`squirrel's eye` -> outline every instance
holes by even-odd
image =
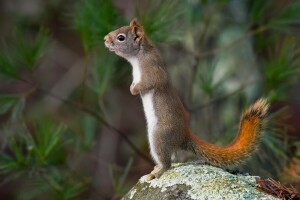
[[[126,38],[124,34],[119,34],[117,37],[118,40],[122,42],[123,40],[124,42]]]

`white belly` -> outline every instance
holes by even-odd
[[[143,104],[145,116],[146,117],[147,125],[148,137],[150,149],[151,154],[154,160],[157,164],[160,164],[157,153],[156,153],[154,145],[154,141],[155,137],[154,136],[157,124],[158,119],[155,113],[153,98],[154,90],[151,90],[141,96]],[[127,60],[132,64],[133,86],[141,81],[141,69],[137,58],[132,58]]]
[[[159,164],[159,160],[157,154],[155,150],[154,143],[154,139],[155,139],[154,135],[156,130],[158,120],[156,114],[155,114],[153,94],[154,94],[154,90],[151,90],[145,94],[141,95],[142,100],[144,109],[144,111],[147,123],[148,137],[150,147],[150,151],[153,158],[157,164]]]
[[[139,64],[138,59],[134,58],[127,60],[131,63],[132,67],[133,83],[136,84],[140,82],[141,78],[141,70]]]

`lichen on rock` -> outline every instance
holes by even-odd
[[[181,163],[173,164],[171,168],[163,174],[160,178],[147,181],[146,176],[141,177],[137,184],[123,197],[124,200],[133,199],[143,200],[160,199],[194,199],[198,200],[205,199],[222,199],[226,200],[239,199],[239,200],[246,199],[272,200],[277,198],[272,196],[262,193],[255,189],[257,177],[243,174],[237,174],[239,175],[232,174],[222,169],[208,165],[202,164],[198,162],[191,162],[189,163]]]

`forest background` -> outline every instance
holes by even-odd
[[[259,149],[253,157],[238,169],[254,175],[273,178],[285,184],[292,185],[300,190],[300,16],[300,0],[190,0],[186,1],[162,0],[139,1],[132,0],[0,0],[0,199],[28,200],[33,199],[118,199],[132,187],[139,177],[150,172],[154,165],[149,154],[145,121],[140,97],[130,95],[131,69],[129,63],[105,49],[102,38],[109,32],[128,23],[134,16],[142,23],[149,37],[158,48],[165,61],[173,83],[191,116],[191,128],[200,137],[214,144],[226,145],[235,137],[242,111],[260,97],[266,97],[272,105],[268,118],[268,124]],[[193,155],[184,152],[178,155],[177,161],[196,159]]]

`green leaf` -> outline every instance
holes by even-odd
[[[19,72],[19,68],[18,65],[16,61],[16,58],[1,51],[0,52],[0,74],[8,78],[15,79],[19,77],[18,70]]]
[[[16,36],[17,40],[17,47],[18,53],[20,57],[20,62],[24,65],[26,69],[32,71],[37,67],[37,63],[39,60],[43,55],[45,48],[47,35],[47,31],[45,29],[41,29],[35,39],[32,41],[24,36],[24,33],[18,31]]]
[[[59,151],[61,150],[63,134],[62,133],[63,127],[59,125],[56,125],[48,120],[43,120],[43,121],[36,125],[36,131],[33,137],[29,135],[27,135],[27,140],[29,144],[33,147],[37,158],[41,165],[46,165],[52,162],[52,159],[54,159],[57,157],[56,154],[58,152],[63,153]]]
[[[63,191],[63,187],[60,185],[59,180],[56,179],[56,177],[50,174],[48,176],[47,174],[43,176],[47,182],[52,188],[53,189],[57,191]]]
[[[7,173],[11,172],[21,174],[27,172],[27,173],[52,166],[60,165],[62,164],[61,160],[63,155],[62,149],[63,143],[61,142],[63,137],[62,130],[62,126],[56,125],[49,121],[46,120],[41,122],[35,127],[30,131],[33,133],[29,133],[26,129],[22,129],[23,132],[20,134],[13,134],[9,136],[8,141],[9,144],[7,146],[11,151],[12,156],[2,153],[0,156],[0,173]],[[15,129],[16,131],[20,131],[19,129]]]
[[[290,86],[296,80],[299,75],[300,67],[299,62],[300,56],[300,49],[294,39],[286,39],[280,47],[280,51],[278,56],[272,58],[265,63],[264,73],[265,71],[267,91],[271,93],[275,101],[276,97],[281,97],[280,93],[284,92],[286,88]]]
[[[77,197],[86,190],[86,188],[85,184],[84,184],[80,182],[73,182],[69,184],[64,188],[63,194],[64,198],[62,199],[69,200],[73,199]]]
[[[84,47],[86,51],[90,51],[94,46],[99,45],[103,46],[103,39],[106,34],[113,30],[113,28],[119,24],[120,19],[117,13],[116,9],[111,0],[91,0],[87,1],[81,0],[77,5],[74,14],[74,20],[73,25],[75,29],[79,32],[83,41]]]
[[[300,24],[300,2],[298,1],[295,1],[291,2],[287,5],[282,7],[282,8],[279,13],[274,17],[271,19],[269,23],[271,28],[283,31],[286,31],[290,29],[290,26],[294,26],[295,25],[299,26]]]
[[[11,173],[13,172],[18,176],[24,173],[25,171],[28,167],[28,163],[24,155],[23,154],[23,147],[22,143],[16,141],[15,138],[11,137],[10,140],[10,146],[13,153],[13,156],[10,156],[6,154],[2,153],[0,155],[0,160],[1,158],[0,165],[0,173],[4,174],[7,173]]]
[[[12,110],[11,117],[12,121],[14,121],[21,120],[23,113],[23,112],[25,108],[26,101],[25,97],[20,97],[22,98],[19,98],[17,102],[15,104]]]
[[[210,96],[211,95],[215,94],[222,85],[228,78],[231,72],[229,72],[221,79],[216,81],[215,78],[216,71],[217,67],[217,64],[213,61],[212,63],[206,64],[199,70],[198,71],[197,79],[200,83],[200,86],[202,90],[205,94]]]
[[[15,159],[10,156],[3,153],[0,153],[0,160],[1,158],[0,165],[0,172],[3,173],[8,173],[13,171],[17,169],[19,169],[19,165],[15,160]]]
[[[17,102],[19,97],[10,95],[0,95],[0,114],[3,114],[7,112],[14,107]]]
[[[9,114],[10,118],[9,118],[12,122],[16,122],[21,120],[23,116],[23,112],[25,107],[26,101],[25,97],[16,95],[0,95],[0,114],[10,113]]]
[[[257,24],[258,24],[262,25],[266,23],[265,14],[270,7],[272,1],[268,0],[263,0],[265,1],[250,1],[250,8],[251,20]]]
[[[7,78],[20,80],[20,73],[23,71],[28,70],[32,72],[38,65],[38,61],[42,56],[44,52],[45,48],[46,40],[47,35],[45,29],[41,29],[37,35],[34,39],[26,37],[25,31],[18,30],[14,38],[15,40],[10,46],[10,47],[0,51],[0,74]]]
[[[151,0],[149,7],[145,10],[138,14],[138,15],[145,30],[150,39],[156,43],[178,40],[180,33],[180,29],[172,29],[171,27],[175,25],[176,20],[185,12],[180,5],[178,0],[167,0],[165,1],[160,1],[160,3],[156,5]],[[170,34],[170,30],[173,32]]]
[[[43,176],[45,180],[50,186],[53,191],[53,195],[55,199],[62,200],[69,200],[73,199],[77,197],[86,190],[86,183],[81,181],[79,181],[71,176],[71,174],[67,171],[61,170],[57,170],[53,169],[55,170],[51,170],[49,174]]]

